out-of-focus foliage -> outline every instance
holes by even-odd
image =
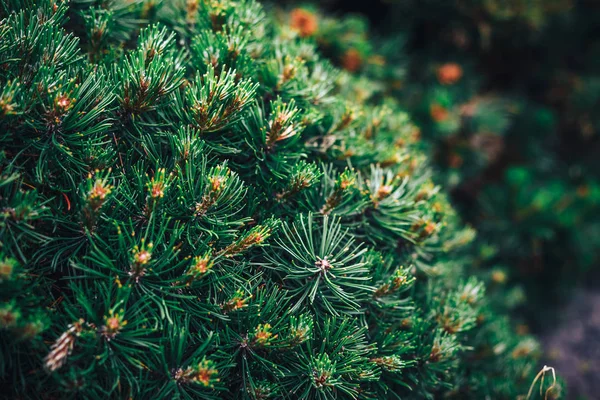
[[[488,268],[505,267],[510,281],[525,287],[529,300],[521,304],[538,323],[544,319],[545,304],[566,292],[586,276],[593,276],[600,261],[600,119],[599,73],[600,47],[600,6],[597,2],[581,1],[396,0],[387,2],[387,13],[379,18],[375,33],[369,32],[366,20],[358,16],[346,17],[338,23],[322,15],[317,16],[319,29],[314,32],[315,41],[339,65],[363,77],[378,77],[385,81],[383,90],[397,98],[420,128],[424,148],[432,154],[439,172],[433,178],[452,191],[453,203],[480,233],[480,240],[493,249]],[[353,62],[348,66],[349,53]]]

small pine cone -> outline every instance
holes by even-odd
[[[62,367],[67,362],[67,357],[71,354],[75,340],[82,330],[84,321],[80,320],[68,326],[69,327],[56,341],[51,347],[50,353],[45,357],[44,361],[45,367],[48,372],[52,372]]]

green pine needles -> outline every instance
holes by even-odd
[[[442,193],[430,182],[431,173],[413,127],[403,112],[374,85],[335,69],[315,51],[315,44],[288,27],[277,25],[254,0],[178,1],[45,1],[11,0],[2,4],[0,27],[0,237],[0,373],[3,394],[11,398],[36,399],[76,398],[85,399],[251,399],[504,398],[524,394],[536,371],[537,344],[528,337],[514,335],[509,321],[497,315],[481,283],[472,274],[469,243],[474,233],[461,226]]]

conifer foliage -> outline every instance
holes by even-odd
[[[0,375],[4,394],[14,398],[158,398],[346,399],[367,398],[431,398],[446,395],[461,398],[511,398],[524,393],[537,370],[535,341],[517,336],[486,298],[483,284],[471,276],[468,247],[474,232],[461,226],[443,195],[431,182],[431,172],[408,117],[372,85],[333,68],[297,30],[275,24],[261,6],[252,0],[180,1],[44,1],[10,0],[3,3],[0,16],[0,144]]]

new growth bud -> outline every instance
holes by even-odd
[[[141,239],[141,246],[134,246],[131,257],[131,265],[129,275],[138,283],[141,278],[146,274],[148,267],[152,257],[152,253],[153,243],[145,244],[145,239]]]

